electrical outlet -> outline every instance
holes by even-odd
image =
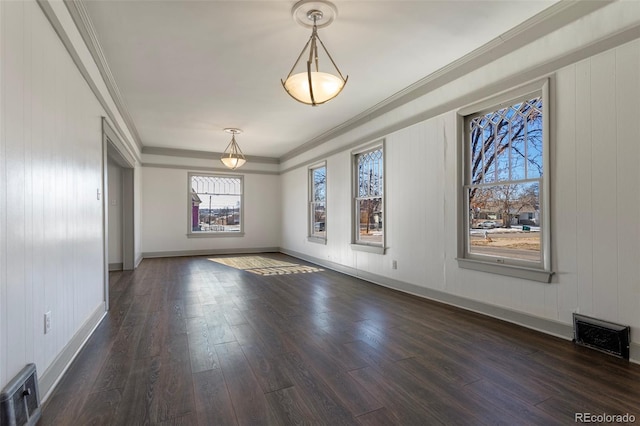
[[[51,311],[49,311],[44,314],[44,333],[47,334],[51,329]]]
[[[397,268],[397,260],[392,260],[392,269],[396,270]]]

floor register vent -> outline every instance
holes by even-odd
[[[31,426],[36,425],[41,415],[41,411],[36,369],[35,364],[29,364],[24,367],[20,373],[9,382],[0,394],[0,425],[5,426]]]
[[[630,331],[630,327],[605,321],[590,317],[573,313],[574,327],[574,340],[577,344],[591,348],[625,359],[629,359]]]

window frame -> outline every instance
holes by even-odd
[[[244,199],[244,176],[240,175],[219,173],[207,173],[189,172],[187,182],[187,204],[188,208],[187,221],[187,238],[207,238],[230,237],[244,237],[244,212],[245,208]],[[240,214],[239,212],[240,231],[236,232],[224,231],[193,231],[192,228],[193,208],[192,203],[192,180],[193,176],[234,179],[238,179],[240,183]]]
[[[314,164],[308,168],[308,206],[307,219],[308,223],[307,230],[307,241],[326,244],[327,238],[327,192],[328,186],[327,182],[328,178],[327,165],[327,161],[322,161],[324,162]],[[315,184],[314,173],[316,170],[325,168],[324,197],[323,203],[325,208],[324,236],[314,234],[315,228],[315,205],[317,202],[314,197],[316,185]]]
[[[549,79],[545,78],[511,90],[461,109],[457,113],[458,145],[458,162],[460,169],[458,186],[460,207],[458,211],[458,266],[462,268],[549,283],[553,274],[551,260],[550,177],[550,130],[551,126],[550,117],[551,104],[549,86]],[[540,95],[542,102],[542,173],[539,190],[540,216],[540,239],[541,257],[539,262],[535,262],[485,254],[471,253],[469,249],[470,239],[470,209],[468,192],[472,186],[471,181],[471,171],[468,166],[471,153],[469,138],[468,121],[478,116],[499,110]],[[496,181],[495,185],[501,183]]]
[[[386,141],[384,139],[368,144],[356,149],[351,152],[352,184],[352,205],[351,220],[352,226],[351,249],[357,251],[362,251],[371,253],[382,254],[386,254],[386,237],[387,239],[386,225],[388,218],[386,210],[386,180],[385,176],[387,172],[386,157]],[[358,203],[361,198],[358,194],[359,179],[358,172],[358,159],[360,155],[366,154],[380,149],[382,156],[382,183],[381,210],[383,218],[382,238],[382,242],[378,243],[367,243],[359,239],[359,217]]]

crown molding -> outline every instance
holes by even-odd
[[[590,1],[562,0],[539,13],[510,30],[464,56],[443,67],[352,118],[303,144],[280,157],[280,162],[283,163],[363,125],[369,121],[412,101],[449,83],[522,47],[531,42],[601,8],[617,0],[596,0]]]
[[[231,170],[225,167],[184,165],[176,164],[168,164],[148,163],[144,162],[140,164],[144,168],[158,168],[178,170],[185,170],[193,172],[196,171],[201,171],[226,174],[233,173],[239,175],[253,174],[264,175],[280,175],[280,171],[272,171],[252,170],[247,168]]]
[[[100,44],[94,27],[84,4],[83,0],[63,0],[79,32],[95,62],[109,92],[118,110],[123,118],[133,137],[135,143],[140,151],[143,147],[140,137],[117,84],[110,69],[102,48]]]
[[[204,151],[181,149],[159,147],[145,146],[142,149],[142,154],[157,155],[176,157],[180,157],[204,159],[218,158],[225,154],[223,153]],[[280,164],[279,158],[271,157],[255,156],[245,155],[245,157],[248,162],[269,164]]]

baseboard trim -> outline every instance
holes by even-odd
[[[338,272],[362,279],[375,284],[460,308],[512,323],[551,335],[568,340],[573,340],[573,325],[543,318],[459,296],[401,281],[360,270],[354,268],[287,249],[281,248],[280,252]],[[630,342],[630,362],[640,364],[640,342]]]
[[[217,255],[230,254],[246,254],[259,253],[280,252],[281,250],[277,247],[264,247],[260,248],[241,248],[219,249],[189,250],[176,251],[146,252],[142,253],[142,258],[155,258],[172,257],[195,256]]]
[[[109,263],[109,271],[122,271],[123,269],[123,263],[121,262],[117,263]]]
[[[104,302],[101,302],[84,324],[80,328],[43,374],[39,375],[39,391],[42,396],[42,403],[46,402],[51,393],[80,351],[84,346],[102,320],[107,315]]]
[[[639,364],[640,364],[640,343],[635,342],[631,342],[630,345],[630,356],[629,360],[634,363]]]

